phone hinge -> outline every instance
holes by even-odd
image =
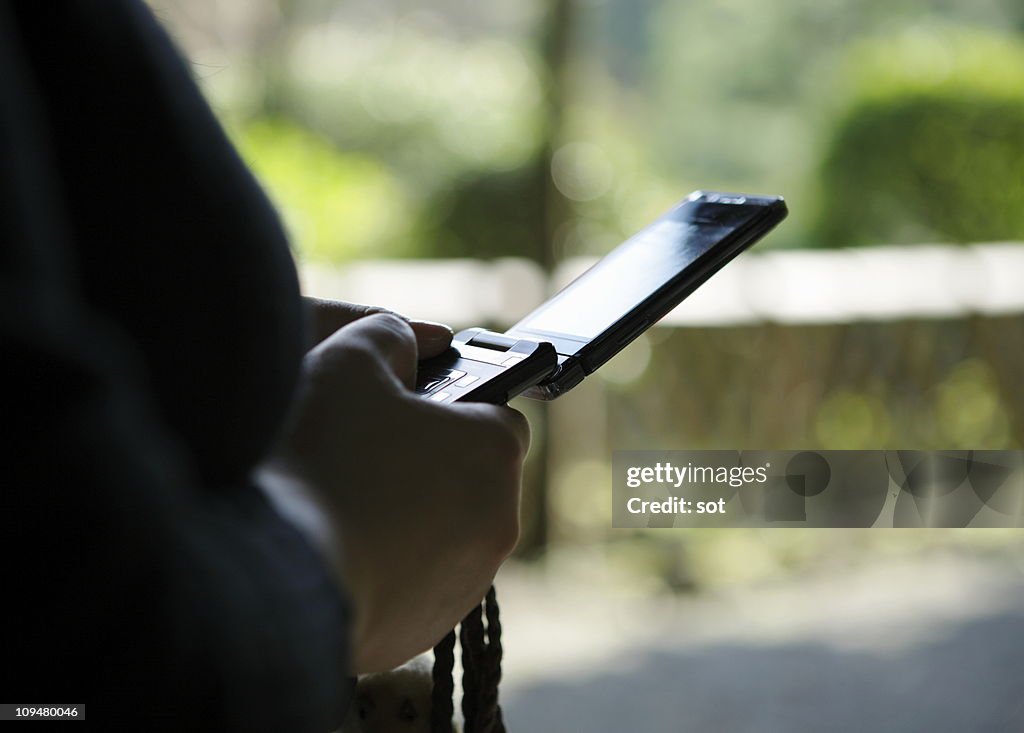
[[[488,331],[481,331],[474,336],[468,343],[469,345],[498,351],[507,351],[513,347],[519,340]]]

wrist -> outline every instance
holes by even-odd
[[[341,540],[342,534],[331,510],[313,487],[295,472],[277,462],[270,462],[257,469],[256,482],[278,513],[300,531],[314,547],[323,556],[338,584],[344,588],[352,603],[353,617],[351,630],[354,653],[358,658],[366,633],[365,624],[367,615],[365,611],[366,602],[360,590],[364,586],[359,581],[358,573],[347,563]]]
[[[292,471],[275,464],[265,464],[257,469],[256,482],[277,512],[303,534],[310,543],[326,560],[334,576],[340,581],[343,577],[340,541],[339,535],[327,511],[310,486]]]

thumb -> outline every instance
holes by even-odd
[[[356,304],[348,302],[307,297],[303,298],[310,313],[312,338],[310,348],[320,343],[344,326],[371,315],[380,314],[396,315],[406,321],[411,327],[416,337],[419,356],[423,359],[438,355],[449,347],[452,337],[452,330],[443,324],[410,319],[379,306]]]
[[[356,363],[363,366],[388,372],[409,389],[414,385],[417,366],[417,349],[414,335],[407,321],[390,312],[371,314],[355,321],[339,330],[319,344],[311,353],[320,353],[329,360],[334,352],[347,353],[353,348],[371,357],[367,360]]]

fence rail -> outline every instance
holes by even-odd
[[[957,318],[975,314],[1000,315],[1024,313],[1024,243],[995,243],[960,246],[879,247],[829,251],[778,251],[744,254],[660,322],[665,326],[723,326],[771,322],[791,324],[819,324],[918,318]],[[477,260],[396,260],[362,261],[336,268],[306,263],[301,269],[305,292],[313,295],[383,305],[404,313],[461,326],[484,324],[507,325],[543,301],[548,293],[564,285],[594,262],[593,258],[575,258],[562,263],[549,280],[536,264],[523,259]]]

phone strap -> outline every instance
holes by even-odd
[[[462,709],[464,721],[464,733],[506,733],[498,697],[502,655],[500,618],[495,589],[491,586],[482,603],[473,609],[460,623],[458,632],[463,670],[462,685]],[[456,633],[453,629],[434,648],[431,726],[431,733],[453,733],[454,683],[453,674]]]

